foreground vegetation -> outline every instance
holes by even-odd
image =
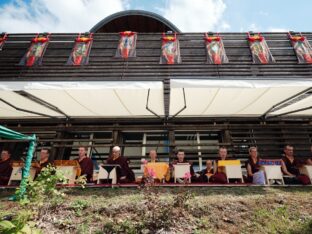
[[[286,188],[252,187],[212,187],[198,188],[194,187],[174,188],[161,188],[152,186],[145,188],[101,188],[93,189],[73,188],[62,191],[46,191],[47,193],[41,191],[39,195],[34,194],[35,199],[28,198],[18,202],[7,201],[8,196],[12,195],[13,191],[0,191],[0,233],[42,233],[299,233],[312,233],[312,208],[311,203],[312,187],[290,187]]]

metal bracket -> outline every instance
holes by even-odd
[[[57,117],[41,113],[33,111],[32,111],[25,109],[17,107],[12,104],[1,98],[0,97],[0,101],[2,101],[4,103],[17,110],[20,111],[24,112],[38,115],[51,118],[56,119],[57,119]]]
[[[184,110],[187,108],[186,101],[185,89],[183,87],[182,89],[183,91],[184,105],[178,112],[173,115],[170,119],[173,119],[174,118]]]
[[[162,117],[157,114],[157,113],[150,109],[148,105],[149,103],[150,89],[148,89],[147,99],[146,104],[146,110],[147,110],[154,115],[159,118],[162,119]]]
[[[25,91],[16,91],[14,92],[24,97],[41,105],[49,109],[61,114],[65,116],[68,121],[70,118],[69,116],[57,107],[48,102],[41,99]]]
[[[283,116],[289,114],[295,113],[307,110],[312,109],[312,106],[310,106],[308,107],[302,108],[291,111],[286,112],[276,115],[268,116],[267,119],[275,118],[278,117]]]
[[[260,118],[263,120],[267,119],[268,117],[267,115],[275,110],[279,107],[283,105],[284,104],[285,104],[289,101],[307,93],[312,90],[312,87],[309,87],[309,88],[302,91],[284,100],[280,102],[275,105],[274,105],[263,114]],[[277,115],[275,116],[279,116],[281,115]],[[297,112],[299,111],[294,111]]]

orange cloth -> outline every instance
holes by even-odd
[[[79,164],[77,160],[55,160],[54,163],[55,166],[73,166],[77,169],[77,173],[76,176],[78,176],[78,178],[81,174],[81,169]]]
[[[165,178],[167,182],[170,179],[169,166],[167,163],[158,162],[156,163],[147,163],[144,168],[144,177],[147,177],[148,175],[148,170],[154,170],[152,171],[156,174],[155,175],[154,177],[160,180],[164,179]]]
[[[218,167],[230,165],[241,165],[240,160],[219,160],[218,163]]]

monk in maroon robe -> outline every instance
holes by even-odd
[[[92,160],[88,157],[86,155],[87,152],[85,147],[79,147],[79,156],[78,161],[81,168],[81,175],[85,175],[88,183],[91,183],[93,180],[93,164]]]
[[[172,162],[171,169],[173,169],[173,165],[180,163],[189,163],[190,165],[190,171],[191,177],[191,181],[195,181],[196,179],[195,174],[192,163],[186,160],[185,157],[185,151],[181,149],[179,149],[177,153],[177,159]]]
[[[226,174],[220,171],[219,170],[217,166],[218,164],[218,160],[215,161],[214,171],[214,175],[212,175],[209,179],[210,182],[215,183],[219,183],[223,184],[227,183],[227,179]],[[227,158],[227,149],[223,146],[219,148],[219,153],[218,151],[219,156],[219,160],[226,160]]]
[[[206,168],[200,171],[199,174],[200,175],[198,179],[199,182],[209,182],[210,177],[214,175],[214,170],[213,165],[211,160],[207,160],[206,163]]]
[[[286,184],[301,184],[306,185],[311,183],[309,177],[305,175],[301,174],[299,169],[304,163],[294,157],[294,147],[290,145],[286,145],[284,148],[285,157],[283,158],[282,159],[282,168],[283,174],[288,176],[290,177],[284,177],[284,180]]]
[[[50,150],[45,148],[43,148],[42,150],[41,148],[40,154],[40,158],[38,163],[34,166],[36,170],[36,177],[41,171],[41,170],[49,165],[53,165],[53,162],[49,160],[50,154]]]
[[[13,169],[10,162],[10,152],[7,150],[2,150],[1,154],[0,165],[0,185],[7,185],[11,175]]]
[[[125,183],[134,182],[135,180],[135,176],[133,172],[129,166],[129,162],[127,158],[123,156],[121,156],[121,151],[119,146],[115,146],[112,150],[112,154],[107,160],[107,164],[113,164],[121,166],[116,168],[117,176],[117,182],[120,183]]]

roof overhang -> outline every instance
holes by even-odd
[[[141,10],[128,10],[124,11],[118,12],[107,17],[102,20],[98,23],[92,28],[91,27],[90,32],[96,33],[97,32],[107,32],[109,33],[125,31],[146,32],[167,32],[165,31],[181,32],[175,25],[168,20],[161,16],[155,13],[147,11]]]

